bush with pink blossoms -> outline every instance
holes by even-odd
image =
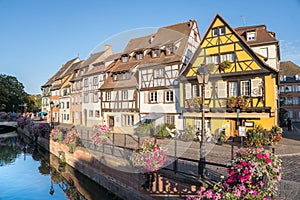
[[[135,149],[132,154],[131,159],[132,164],[136,167],[143,170],[145,172],[149,172],[147,171],[153,172],[157,171],[160,168],[167,162],[168,158],[168,156],[164,153],[168,150],[167,149],[162,147],[161,146],[160,144],[156,142],[155,138],[148,138],[143,141],[140,144],[139,148]]]
[[[105,144],[109,142],[112,134],[111,128],[109,126],[103,125],[96,125],[93,127],[94,137],[93,135],[94,139],[94,143],[97,144]]]
[[[227,179],[222,183],[217,184],[211,189],[206,190],[205,188],[201,188],[196,196],[191,196],[187,198],[188,200],[207,199],[211,199],[216,200],[220,199],[225,200],[250,200],[254,199],[265,200],[270,199],[277,194],[278,184],[281,179],[281,160],[277,156],[270,152],[266,151],[262,148],[248,148],[240,151],[236,153],[236,156],[233,162],[233,166],[228,170],[229,175]]]

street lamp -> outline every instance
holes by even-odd
[[[51,124],[51,128],[53,128],[53,113],[52,108],[53,110],[54,102],[52,101],[50,101],[50,107],[51,119],[50,120]]]
[[[205,108],[204,110],[205,104],[205,84],[209,83],[208,82],[209,76],[209,71],[205,65],[203,63],[197,70],[197,79],[200,86],[201,84],[202,102],[202,111],[201,109],[202,115],[202,119],[201,128],[202,126],[201,132],[200,151],[200,157],[198,167],[198,175],[200,175],[202,179],[204,177],[205,159],[203,144],[206,132],[205,127]]]

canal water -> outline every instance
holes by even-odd
[[[104,200],[119,199],[99,185],[73,168],[61,162],[61,160],[34,144],[24,136],[2,138],[0,132],[0,200],[64,200],[68,199],[75,200],[83,200],[87,199],[96,200]]]

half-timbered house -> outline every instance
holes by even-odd
[[[139,85],[138,89],[140,96],[140,111],[141,119],[152,120],[156,120],[156,125],[163,124],[175,125],[177,129],[182,130],[183,128],[182,112],[179,103],[179,87],[177,79],[181,69],[187,64],[200,43],[200,38],[196,21],[194,19],[189,21],[159,28],[157,32],[149,38],[150,45],[145,52],[145,56],[138,68],[139,74]]]
[[[268,65],[265,61],[265,57],[255,52],[239,34],[217,13],[202,39],[199,47],[189,63],[182,73],[180,79],[180,105],[183,110],[183,116],[185,120],[185,126],[191,125],[201,130],[201,123],[202,117],[205,117],[206,126],[206,131],[216,133],[223,129],[228,136],[233,136],[238,134],[238,126],[254,126],[259,124],[268,129],[277,123],[277,105],[278,71],[277,67]],[[201,87],[197,80],[197,70],[202,64],[210,71],[209,81],[205,86],[205,92],[201,95]],[[202,116],[202,109],[205,109],[205,116]],[[205,102],[201,102],[203,94],[205,98]]]

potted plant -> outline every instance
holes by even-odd
[[[217,139],[218,143],[217,144],[221,145],[226,142],[227,138],[226,138],[225,134],[219,134],[218,141]]]
[[[228,96],[227,103],[227,107],[232,108],[236,108],[237,106],[237,98],[233,96],[229,97]]]
[[[227,60],[224,61],[220,63],[219,64],[219,68],[221,71],[225,71],[225,70],[230,68],[231,66],[231,62]]]
[[[144,172],[155,172],[160,168],[167,162],[168,158],[168,157],[165,152],[167,151],[167,149],[162,147],[156,140],[155,138],[147,138],[140,143],[138,148],[135,149],[132,154],[130,159],[134,167],[136,167]]]
[[[61,143],[63,142],[63,134],[61,130],[57,128],[53,128],[51,131],[50,137],[53,141]]]

